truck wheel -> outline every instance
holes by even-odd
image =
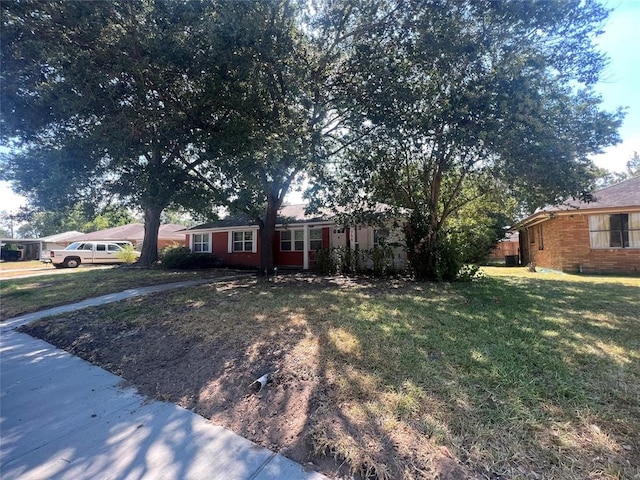
[[[76,268],[79,266],[80,262],[79,258],[75,257],[70,257],[72,258],[66,258],[64,262],[64,266],[68,268]]]

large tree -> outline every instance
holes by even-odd
[[[372,13],[376,8],[375,2],[364,0],[313,2],[290,0],[263,0],[241,3],[242,16],[251,27],[238,23],[232,26],[235,36],[236,54],[246,60],[251,80],[246,83],[246,106],[242,112],[251,124],[252,131],[247,141],[248,150],[245,154],[226,157],[225,171],[232,210],[246,213],[260,224],[261,266],[269,271],[274,267],[272,243],[278,212],[292,185],[304,178],[316,181],[326,177],[327,166],[345,146],[345,142],[351,142],[362,135],[363,122],[353,120],[362,113],[352,108],[351,100],[346,100],[344,82],[351,74],[347,60],[352,54],[356,38],[379,21]]]
[[[367,192],[369,198],[386,201],[409,210],[407,245],[409,258],[418,278],[443,278],[438,262],[447,247],[448,220],[471,202],[497,189],[514,196],[529,205],[554,202],[587,189],[594,168],[587,156],[616,141],[622,113],[601,111],[599,97],[589,88],[597,79],[606,59],[594,49],[593,41],[607,13],[596,1],[510,1],[416,0],[403,2],[403,8],[390,11],[386,30],[376,30],[357,48],[358,56],[353,59],[355,75],[350,88],[375,130],[373,135],[346,156],[344,177],[350,184],[349,192]]]
[[[237,153],[243,123],[234,108],[241,84],[236,77],[244,72],[228,53],[232,49],[226,44],[225,25],[235,20],[235,12],[229,2],[154,0],[105,0],[90,2],[44,1],[2,2],[2,108],[1,112],[2,142],[12,150],[4,159],[5,175],[37,204],[48,210],[65,208],[81,199],[97,202],[119,202],[142,209],[145,223],[145,236],[140,263],[149,264],[157,260],[157,236],[162,211],[171,205],[180,204],[196,208],[213,200],[208,193],[220,184],[209,165],[226,153]]]

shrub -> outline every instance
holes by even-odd
[[[368,252],[372,262],[373,276],[386,276],[394,273],[395,271],[393,249],[389,246],[386,245],[375,247]]]
[[[440,236],[441,237],[436,245],[436,250],[435,273],[437,281],[445,281],[450,282],[456,280],[461,269],[464,265],[463,260],[463,255],[456,241],[450,234]]]
[[[316,256],[316,261],[317,267],[320,273],[327,275],[335,275],[338,271],[338,265],[336,257],[334,254],[334,249],[330,248],[324,248],[317,251]]]
[[[220,266],[221,262],[217,257],[211,254],[201,253],[191,253],[190,249],[184,246],[177,246],[164,249],[161,255],[161,260],[163,268],[170,269],[176,269],[187,270],[212,268]]]
[[[139,259],[139,254],[132,245],[125,245],[122,251],[118,252],[117,256],[123,263],[130,264],[134,263]]]
[[[457,278],[458,281],[466,282],[470,282],[476,280],[484,278],[484,273],[481,271],[479,266],[475,264],[467,264],[462,266],[458,273]]]
[[[376,276],[384,276],[391,275],[397,272],[394,262],[394,256],[392,246],[380,246],[373,249],[357,249],[352,250],[346,247],[339,247],[327,248],[320,250],[316,253],[317,265],[318,271],[323,274],[332,275],[337,273],[344,274],[372,274]]]
[[[182,253],[191,253],[191,250],[183,244],[179,243],[174,243],[163,248],[159,252],[159,260],[162,262],[167,254]]]

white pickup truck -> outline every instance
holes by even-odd
[[[50,250],[48,259],[43,258],[43,261],[52,263],[54,267],[59,268],[65,267],[70,268],[77,268],[81,263],[92,264],[100,264],[123,263],[121,253],[128,247],[134,247],[129,241],[86,241],[72,243],[63,250]],[[135,252],[138,257],[140,252]]]

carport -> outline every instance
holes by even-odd
[[[3,249],[7,245],[16,245],[21,252],[21,258],[17,261],[35,260],[39,260],[42,247],[43,239],[24,239],[4,238],[0,238]]]
[[[77,231],[69,231],[62,233],[39,238],[26,239],[4,238],[0,239],[3,247],[7,244],[15,244],[22,253],[21,260],[42,260],[44,255],[45,261],[48,256],[48,251],[54,249],[64,249],[71,243],[82,238],[84,234]]]

